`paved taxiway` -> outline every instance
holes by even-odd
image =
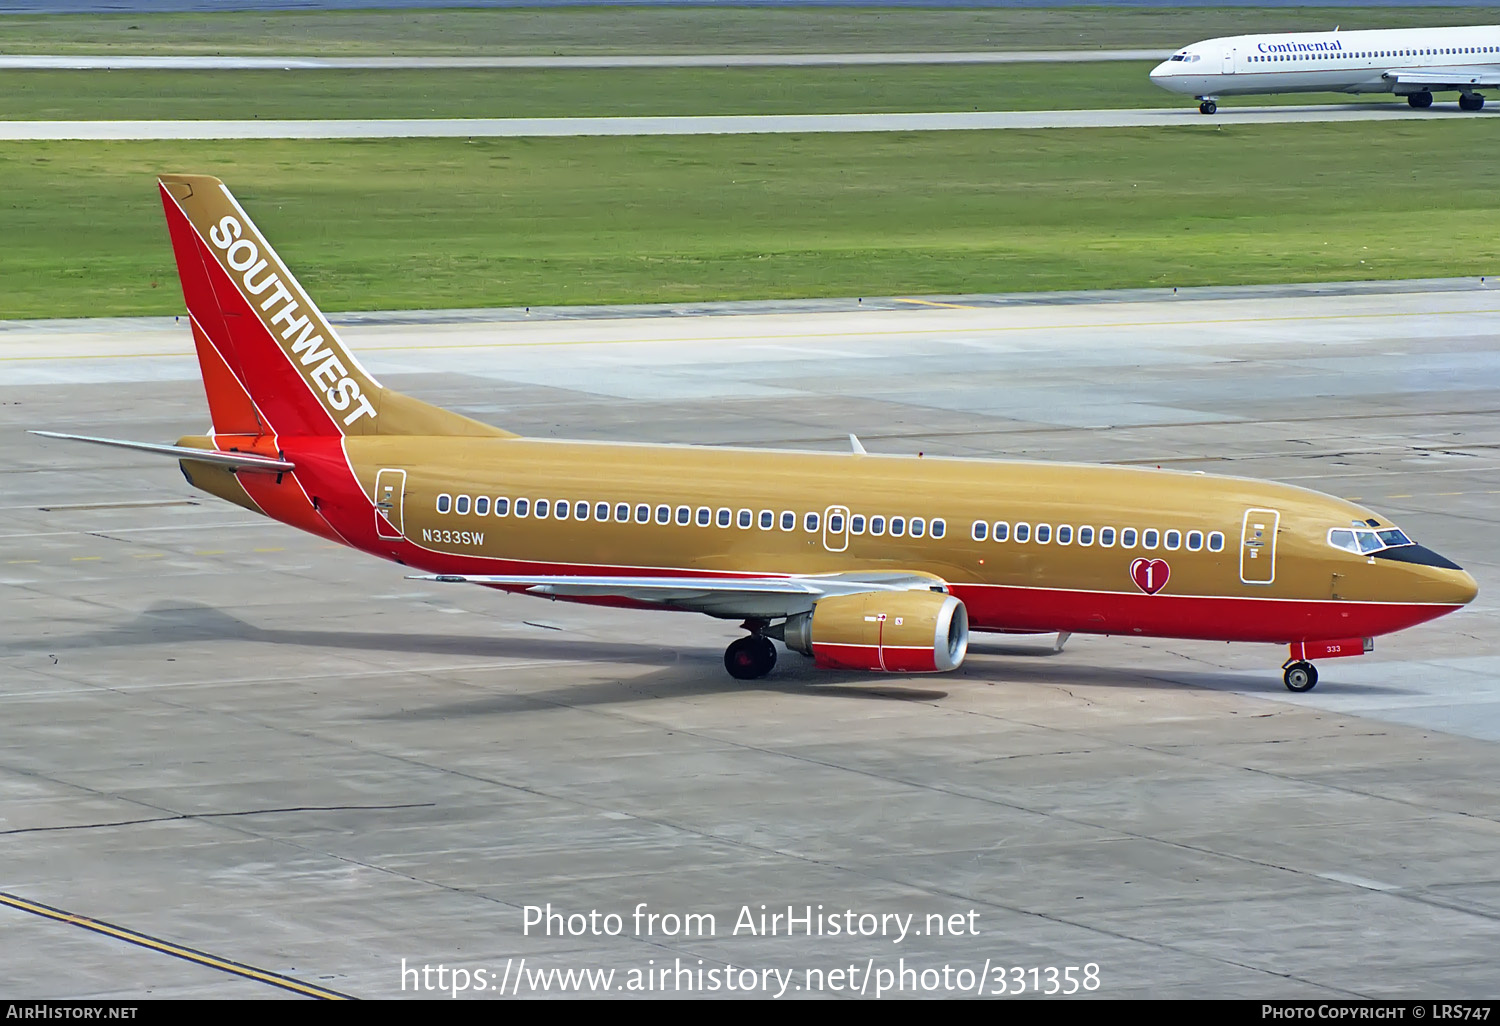
[[[1493,110],[1470,113],[1445,103],[1420,111],[1389,102],[1230,108],[1206,118],[1193,107],[1084,110],[836,114],[449,119],[0,121],[0,141],[84,139],[89,140],[410,138],[677,135],[848,132],[897,132],[1026,129],[1150,127],[1365,121],[1399,124],[1420,120],[1493,115]]]
[[[1101,61],[1160,61],[1171,55],[1170,49],[1127,49],[1123,50],[1070,50],[836,53],[519,56],[367,56],[345,57],[204,55],[0,55],[0,70],[169,70],[518,69],[684,67],[784,67],[1042,63],[1075,63]]]
[[[42,322],[0,330],[0,891],[349,994],[400,995],[400,960],[498,971],[524,955],[530,968],[704,966],[921,968],[1098,964],[1105,996],[1491,997],[1500,938],[1500,658],[1495,597],[1500,586],[1499,296],[1477,283],[1127,295],[757,305],[732,316],[550,311],[347,317],[346,339],[388,384],[532,435],[837,448],[855,431],[870,451],[1128,462],[1280,479],[1360,498],[1474,572],[1482,593],[1467,611],[1378,642],[1373,656],[1322,663],[1323,684],[1305,697],[1283,691],[1275,648],[1077,637],[1057,656],[1048,638],[979,640],[958,674],[894,680],[819,674],[787,654],[773,678],[744,687],[722,673],[721,650],[738,631],[708,618],[593,609],[403,580],[402,570],[306,537],[189,490],[170,462],[25,435],[26,427],[170,440],[207,422],[185,326],[167,321]],[[280,994],[281,990],[0,904],[0,955],[12,996]],[[977,911],[978,936],[887,939],[730,936],[738,909],[763,904],[925,914]],[[522,906],[626,913],[622,937],[522,937]],[[628,913],[641,901],[657,912],[716,913],[714,938],[633,937]]]

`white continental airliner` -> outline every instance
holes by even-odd
[[[1431,107],[1434,92],[1459,92],[1458,106],[1465,111],[1479,111],[1485,102],[1479,88],[1500,86],[1500,26],[1480,26],[1254,35],[1215,38],[1194,43],[1177,52],[1150,72],[1151,81],[1164,89],[1200,98],[1200,113],[1215,114],[1219,97],[1298,92],[1392,93],[1405,97],[1413,108]]]

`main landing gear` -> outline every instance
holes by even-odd
[[[1198,109],[1202,115],[1211,115],[1215,114],[1217,110],[1217,106],[1215,101],[1210,99],[1204,99],[1200,104]]]
[[[730,675],[739,680],[750,680],[764,677],[773,669],[777,661],[777,653],[774,643],[762,633],[767,625],[765,621],[747,621],[742,626],[751,631],[750,635],[738,639],[729,645],[724,656],[724,664]]]
[[[1417,109],[1425,109],[1431,107],[1433,100],[1432,92],[1424,91],[1412,93],[1407,95],[1407,99],[1410,106]]]
[[[1458,104],[1461,110],[1468,111],[1479,111],[1484,105],[1485,97],[1477,93],[1466,92],[1459,95]]]
[[[1311,663],[1300,660],[1289,660],[1284,666],[1284,684],[1291,692],[1300,693],[1310,691],[1316,686],[1318,679],[1318,674],[1316,669]]]

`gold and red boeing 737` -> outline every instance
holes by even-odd
[[[221,181],[208,176],[168,175],[160,188],[212,419],[212,432],[166,445],[43,433],[174,456],[191,485],[284,523],[424,572],[429,581],[464,582],[565,600],[695,612],[741,621],[749,633],[728,646],[724,664],[737,679],[762,677],[776,662],[775,638],[825,667],[899,673],[952,670],[964,660],[970,630],[1104,634],[1289,644],[1284,681],[1295,692],[1315,686],[1314,658],[1364,654],[1374,638],[1462,608],[1478,591],[1471,576],[1365,507],[1303,488],[1238,478],[1104,466],[925,458],[829,453],[527,439],[385,389],[361,366]]]

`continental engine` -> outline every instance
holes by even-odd
[[[780,626],[781,635],[788,648],[812,656],[819,667],[900,673],[939,672],[958,668],[966,655],[969,631],[965,604],[951,595],[929,591],[891,591],[826,597],[818,601],[811,613],[797,614]]]

